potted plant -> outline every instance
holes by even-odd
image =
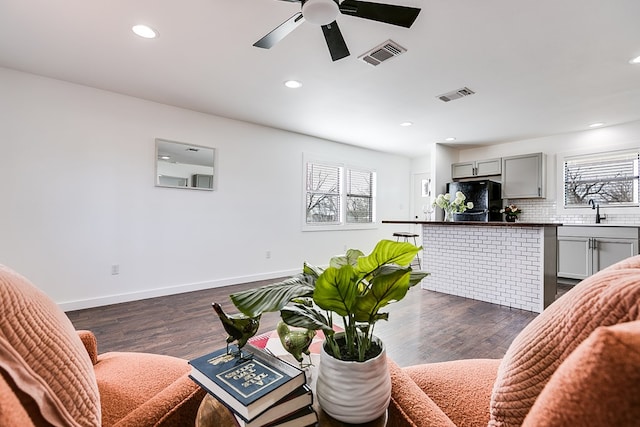
[[[405,242],[379,241],[373,251],[367,256],[359,250],[350,248],[345,255],[332,257],[328,268],[324,269],[305,263],[301,273],[281,282],[233,294],[230,299],[238,309],[246,315],[253,317],[267,311],[280,311],[282,321],[291,326],[323,331],[326,338],[323,345],[317,383],[317,396],[322,409],[334,418],[347,422],[368,422],[378,417],[386,410],[390,395],[390,382],[386,364],[386,353],[383,343],[373,334],[376,321],[388,319],[388,313],[380,311],[389,304],[403,299],[409,289],[419,283],[428,273],[420,271],[413,271],[410,264],[421,248]],[[353,376],[361,374],[375,382],[364,385],[362,390],[354,392],[352,387],[361,380],[354,380]],[[351,388],[347,399],[342,394],[340,380],[345,380]],[[334,316],[341,318],[344,331],[336,333],[334,329]],[[362,366],[374,360],[374,365],[385,372],[376,372],[369,366]],[[346,372],[337,372],[335,364],[345,365]],[[344,408],[345,400],[352,404],[353,408]],[[332,405],[337,400],[341,405]],[[328,373],[332,379],[325,378]]]
[[[505,215],[505,220],[508,222],[515,222],[518,216],[522,211],[522,210],[515,205],[511,205],[507,206],[500,210],[500,213],[504,213]]]

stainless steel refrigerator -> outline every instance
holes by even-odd
[[[480,221],[484,222],[493,221],[502,221],[502,215],[499,211],[503,208],[501,194],[501,183],[488,180],[482,181],[451,182],[446,185],[446,190],[454,199],[456,191],[461,191],[466,197],[466,201],[472,201],[475,207],[462,213],[456,213],[453,218],[457,221]]]

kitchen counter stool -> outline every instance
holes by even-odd
[[[413,238],[413,245],[418,246],[416,238],[419,237],[419,234],[412,233],[408,232],[394,232],[393,235],[396,239],[397,243],[402,238],[404,242],[408,242],[409,238]],[[416,254],[416,259],[419,269],[422,269],[420,257]]]

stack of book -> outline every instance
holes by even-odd
[[[243,348],[243,359],[227,354],[226,347],[188,362],[192,367],[190,377],[210,394],[232,411],[240,427],[304,427],[316,425],[318,417],[312,406],[313,398],[311,390],[307,384],[304,372],[296,367],[260,349],[248,345]],[[238,350],[233,349],[232,354]]]

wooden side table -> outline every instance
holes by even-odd
[[[201,403],[198,411],[195,426],[198,427],[231,427],[237,425],[235,418],[229,410],[214,397],[209,394],[207,394]],[[361,424],[349,424],[338,421],[330,417],[315,404],[313,408],[317,410],[319,421],[317,426],[324,427],[346,427],[350,426],[367,427],[382,427],[386,426],[387,420],[387,413],[372,422]]]

